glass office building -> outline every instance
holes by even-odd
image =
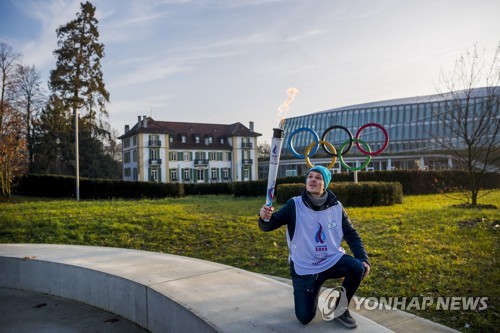
[[[457,121],[456,116],[467,114],[470,119],[466,122],[471,129],[481,126],[480,122],[486,120],[481,115],[488,111],[488,120],[498,123],[500,116],[499,103],[500,97],[499,93],[500,87],[476,88],[468,92],[462,91],[445,94],[390,100],[338,108],[286,119],[284,129],[285,133],[283,141],[278,177],[301,175],[305,174],[307,167],[305,159],[297,156],[305,156],[307,147],[312,145],[308,155],[312,164],[330,165],[334,160],[321,148],[316,150],[313,143],[319,139],[330,142],[336,150],[342,148],[343,166],[338,159],[330,168],[333,173],[350,171],[344,165],[351,167],[365,166],[359,171],[392,170],[440,170],[457,168],[458,164],[449,151],[443,148],[443,143],[451,144],[459,150],[466,147],[461,136],[456,134],[448,124]],[[267,178],[268,162],[262,160],[259,164],[259,179]],[[361,151],[354,143],[349,151],[349,133],[362,140],[360,144]],[[492,140],[498,140],[496,134],[490,129],[491,133],[484,134]],[[368,151],[377,153],[368,161]],[[381,128],[372,125],[365,127],[363,125],[377,123]],[[378,153],[382,148],[388,139],[386,149]]]

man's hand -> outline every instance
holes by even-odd
[[[274,210],[274,207],[265,205],[264,204],[260,210],[260,214],[259,214],[261,219],[264,220],[268,220],[270,219],[272,214]]]
[[[368,275],[370,271],[370,264],[369,266],[366,262],[362,262],[363,265],[365,269],[365,274],[364,272],[363,278],[366,278]]]

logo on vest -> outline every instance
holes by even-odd
[[[326,236],[324,232],[323,233],[323,228],[320,223],[316,223],[318,224],[318,229],[315,235],[315,239],[316,243],[320,243],[323,244],[325,240]]]
[[[312,263],[314,264],[312,265],[317,265],[326,259],[328,247],[325,243],[326,236],[324,232],[323,233],[323,229],[322,224],[318,223],[318,228],[316,233],[315,234],[315,240],[317,245],[315,245],[315,257],[316,261]]]

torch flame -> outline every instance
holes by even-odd
[[[278,109],[279,125],[280,128],[283,129],[286,116],[288,111],[290,107],[289,106],[299,92],[297,88],[292,87],[288,89],[287,90],[288,98],[280,105]]]

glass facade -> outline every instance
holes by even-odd
[[[500,116],[498,92],[493,98],[488,93],[488,88],[478,88],[473,95],[462,96],[450,93],[447,99],[440,95],[386,101],[333,109],[311,114],[286,119],[284,129],[285,135],[283,140],[279,176],[284,177],[286,173],[291,174],[290,165],[295,165],[298,174],[303,174],[305,160],[297,158],[292,152],[291,145],[299,155],[304,155],[307,147],[316,140],[310,128],[318,134],[319,138],[329,142],[338,150],[344,144],[343,155],[347,165],[363,164],[365,156],[361,153],[355,145],[346,153],[349,141],[348,133],[343,128],[334,128],[324,134],[331,126],[341,126],[347,128],[355,138],[364,124],[375,123],[382,125],[387,132],[389,139],[387,147],[380,155],[374,156],[364,171],[404,169],[447,169],[453,166],[449,152],[442,148],[445,141],[459,150],[466,147],[461,136],[455,134],[447,124],[451,122],[463,122],[472,130],[482,127],[480,123],[485,120],[483,113],[486,109],[498,123]],[[374,126],[364,127],[358,137],[368,144],[372,152],[381,149],[385,141],[385,136],[382,130]],[[332,159],[320,148],[314,155],[310,154],[312,163],[328,163]],[[332,169],[334,173],[348,171],[337,162]],[[259,163],[262,165],[260,177],[266,178],[267,164]],[[459,118],[467,117],[467,122]]]

